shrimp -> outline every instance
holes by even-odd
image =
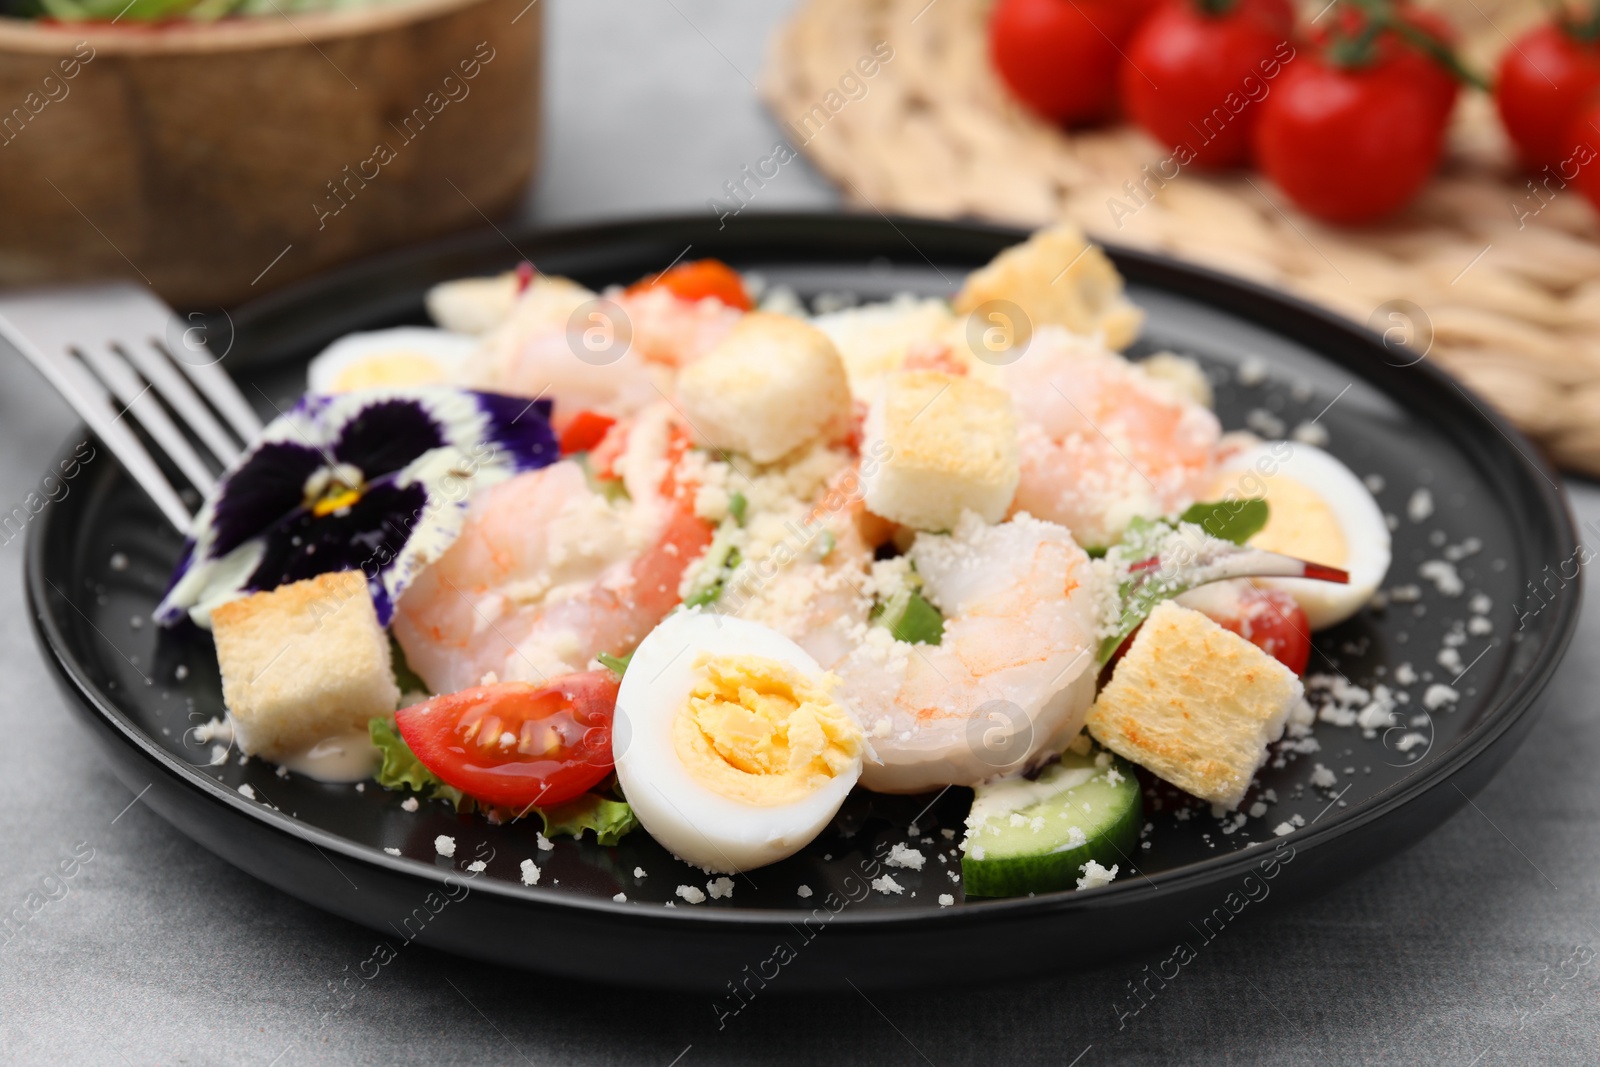
[[[1104,546],[1114,542],[1133,518],[1171,515],[1190,505],[1212,482],[1221,430],[1214,414],[1092,340],[1076,337],[1058,327],[1046,326],[1038,329],[1020,357],[1000,370],[1000,383],[1011,395],[1019,416],[1020,480],[1012,508],[1065,526],[1085,545]]]
[[[945,623],[940,645],[897,643],[883,627],[867,626],[850,652],[826,665],[842,680],[837,694],[856,710],[880,761],[864,766],[861,783],[875,791],[909,793],[951,784],[970,785],[1019,768],[1080,730],[1095,693],[1098,612],[1088,557],[1064,527],[1023,515],[993,527],[968,511],[951,534],[919,534],[907,553],[921,578],[923,595],[944,613]]]
[[[397,606],[393,631],[410,665],[434,692],[449,693],[480,684],[489,674],[501,681],[537,681],[583,670],[598,653],[627,654],[678,602],[683,574],[711,542],[711,528],[693,513],[694,487],[677,479],[674,469],[687,437],[671,423],[662,405],[643,414],[630,431],[624,478],[633,501],[619,504],[590,489],[581,466],[566,460],[495,485],[472,499],[462,533],[448,550],[419,575]]]
[[[541,276],[527,290],[510,318],[489,335],[470,359],[464,373],[467,383],[477,388],[516,395],[553,398],[557,420],[587,408],[620,417],[631,415],[671,392],[675,371],[699,359],[725,337],[744,312],[712,299],[686,302],[662,287],[636,291],[609,290],[602,296],[563,278]]]

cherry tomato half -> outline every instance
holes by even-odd
[[[396,719],[400,732],[416,757],[442,781],[485,803],[518,809],[556,804],[581,795],[605,778],[612,771],[611,730],[619,684],[614,672],[601,670],[563,676],[547,686],[510,682],[474,687],[398,710]]]
[[[989,28],[990,59],[1001,79],[1019,100],[1046,119],[1067,124],[1093,123],[1108,118],[1115,106],[1117,72],[1127,40],[1154,5],[1152,0],[1000,0],[992,13]]]
[[[1247,162],[1258,103],[1271,89],[1270,80],[1295,53],[1289,42],[1294,13],[1287,0],[1239,0],[1221,13],[1212,13],[1194,0],[1179,0],[1159,8],[1135,31],[1120,72],[1121,97],[1129,116],[1166,147],[1188,146],[1197,165],[1216,167],[1236,166]]]
[[[1575,113],[1600,86],[1600,41],[1580,41],[1558,25],[1548,22],[1529,31],[1503,52],[1496,89],[1496,100],[1503,124],[1525,166],[1532,171],[1557,166],[1572,155],[1575,146],[1568,137]]]
[[[1297,675],[1305,674],[1311,650],[1310,627],[1306,613],[1289,593],[1244,583],[1238,587],[1234,605],[1227,611],[1204,610],[1207,614],[1226,629],[1238,634],[1281,662]]]
[[[560,451],[563,456],[590,451],[600,444],[617,421],[614,417],[589,410],[583,410],[576,413],[561,432],[559,443]]]
[[[752,309],[753,304],[738,273],[719,260],[705,259],[676,265],[661,273],[648,276],[628,288],[631,293],[654,287],[664,287],[681,299],[691,301],[712,297],[731,307],[747,311]]]
[[[1366,67],[1337,68],[1319,55],[1305,54],[1286,65],[1273,92],[1262,101],[1253,140],[1256,165],[1305,211],[1328,221],[1350,224],[1372,221],[1398,209],[1411,200],[1432,175],[1442,152],[1446,121],[1428,87],[1418,82],[1404,65],[1382,60]]]

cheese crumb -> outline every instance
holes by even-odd
[[[486,870],[487,865],[485,860],[476,860],[467,865],[467,870],[474,873],[481,873]]]
[[[1316,763],[1310,779],[1311,784],[1319,788],[1332,789],[1337,783],[1337,776],[1335,772],[1320,763]]]
[[[1419,565],[1418,572],[1421,577],[1431,580],[1441,594],[1453,597],[1459,596],[1465,591],[1465,585],[1453,563],[1443,560],[1428,560]]]
[[[408,812],[416,812],[419,808],[419,802],[416,797],[412,796],[404,799],[401,804],[402,809]]]
[[[1396,683],[1403,686],[1408,686],[1416,683],[1418,676],[1412,665],[1408,662],[1402,662],[1394,671],[1393,676]]]
[[[711,899],[726,898],[731,898],[734,890],[734,883],[731,878],[722,877],[709,882],[707,888]]]
[[[885,875],[871,881],[872,888],[881,893],[898,895],[904,892],[904,888],[892,876]]]
[[[954,905],[954,897],[950,894],[941,894],[937,897],[939,906],[944,907],[948,907]]]
[[[1077,879],[1076,885],[1079,890],[1094,888],[1110,884],[1116,876],[1119,870],[1119,865],[1113,865],[1108,870],[1092,859],[1078,868],[1083,872],[1083,877]]]
[[[636,866],[633,872],[634,878],[643,879],[647,877],[647,872],[641,867]]]
[[[902,844],[894,844],[885,862],[888,866],[906,868],[914,870],[922,870],[925,863],[925,856],[919,851]]]
[[[542,851],[548,851],[553,850],[554,846],[542,833],[536,831],[536,844],[538,849]]]
[[[394,856],[401,856],[401,850],[393,847],[384,847],[383,851],[388,854]]]
[[[619,903],[624,903],[628,901],[625,892],[619,892],[612,897],[613,901]]]
[[[456,844],[454,838],[446,835],[440,835],[435,838],[434,845],[438,855],[449,858],[454,856]]]
[[[524,885],[532,886],[538,883],[541,871],[539,867],[530,859],[523,859],[520,864],[521,880]]]
[[[1431,493],[1428,489],[1420,487],[1412,493],[1407,505],[1407,516],[1413,523],[1421,523],[1430,517],[1434,510],[1434,503]]]
[[[696,886],[688,885],[678,885],[675,890],[676,895],[691,904],[700,904],[706,899],[705,893]]]
[[[1459,698],[1459,692],[1448,685],[1436,683],[1429,686],[1423,695],[1422,702],[1423,706],[1430,711],[1439,709],[1447,704],[1454,704]]]
[[[813,894],[813,892],[809,886],[801,885],[796,890],[798,896],[802,898],[810,898]]]
[[[1279,824],[1274,830],[1275,835],[1280,836],[1285,836],[1291,833],[1295,830],[1295,826],[1290,822],[1285,821]]]
[[[249,799],[256,800],[256,795],[254,789],[250,784],[244,783],[237,787],[239,793]]]

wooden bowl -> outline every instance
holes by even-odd
[[[412,0],[353,11],[164,26],[53,26],[0,18],[0,286],[127,275],[144,280],[170,302],[190,308],[229,303],[345,260],[504,216],[516,206],[533,172],[537,143],[541,8],[528,0]]]

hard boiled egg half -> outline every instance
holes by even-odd
[[[398,327],[378,331],[353,333],[336,341],[311,361],[308,370],[308,392],[320,394],[340,393],[380,387],[450,384],[463,363],[479,344],[476,338],[437,329],[422,327]]]
[[[1312,630],[1321,630],[1350,618],[1370,600],[1384,580],[1391,560],[1391,538],[1385,519],[1371,493],[1348,467],[1320,448],[1293,441],[1271,441],[1249,446],[1224,457],[1208,499],[1263,497],[1270,507],[1267,525],[1248,541],[1251,546],[1342,569],[1349,573],[1349,585],[1302,579],[1258,579],[1261,585],[1279,588],[1292,595],[1306,613]]]
[[[632,656],[619,690],[613,732],[615,767],[620,786],[643,826],[658,842],[688,863],[726,874],[745,871],[787,858],[813,839],[828,824],[859,777],[866,745],[856,716],[829,692],[834,678],[795,643],[765,626],[734,618],[686,610],[669,617],[647,636]]]

